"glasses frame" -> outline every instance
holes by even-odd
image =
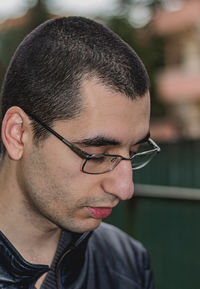
[[[117,154],[89,154],[74,145],[55,131],[34,115],[32,113],[28,113],[26,112],[27,115],[52,134],[60,140],[66,145],[76,154],[83,159],[84,159],[84,161],[82,165],[81,170],[83,173],[95,175],[102,174],[112,171],[122,160],[132,161],[136,156],[141,156],[146,154],[156,152],[154,153],[159,153],[161,150],[159,146],[149,137],[147,141],[151,145],[153,145],[153,149],[138,153],[136,153],[132,156],[129,158],[127,158]],[[116,158],[114,157],[119,158],[119,161],[114,164],[110,169],[103,172],[97,173],[88,172],[84,170],[86,164],[88,160],[97,158],[106,157],[106,156]],[[133,171],[141,168],[148,164],[154,156],[153,154],[151,158],[145,163],[136,168],[132,167]]]

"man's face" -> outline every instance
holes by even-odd
[[[96,175],[85,174],[81,170],[83,160],[53,135],[51,135],[38,146],[35,146],[32,141],[25,148],[24,155],[20,169],[20,185],[26,200],[27,207],[38,216],[43,217],[50,222],[70,231],[81,232],[92,230],[98,226],[103,218],[107,216],[120,200],[125,200],[131,198],[133,194],[132,170],[130,161],[121,161],[117,167],[112,171],[104,174]],[[71,120],[61,121],[57,121],[54,126],[54,130],[78,147],[90,154],[97,153],[119,154],[125,157],[129,157],[129,153],[132,149],[134,145],[144,138],[149,132],[150,103],[148,93],[143,97],[136,100],[132,100],[120,93],[115,92],[102,84],[94,80],[88,80],[83,83],[81,93],[83,100],[83,109],[79,116]]]

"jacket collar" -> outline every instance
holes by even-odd
[[[10,242],[2,232],[0,232],[0,284],[5,285],[1,288],[6,288],[12,284],[16,286],[16,288],[21,288],[19,284],[23,284],[23,288],[31,288],[31,283],[34,284],[38,280],[40,276],[49,271],[49,266],[45,265],[37,265],[27,262]],[[76,234],[76,240],[70,247],[68,251],[73,252],[77,249],[85,247],[88,239],[91,234],[87,232],[82,234]],[[62,256],[60,262],[58,263],[62,263]]]

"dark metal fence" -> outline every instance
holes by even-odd
[[[160,144],[162,150],[160,154],[155,157],[149,165],[141,170],[135,171],[133,177],[135,183],[146,184],[161,185],[166,186],[183,187],[192,188],[200,188],[200,141],[181,141],[181,142],[166,144]]]
[[[148,166],[143,169],[134,172],[133,178],[135,183],[135,195],[132,200],[122,203],[114,211],[107,221],[118,226],[143,243],[149,252],[156,282],[156,288],[161,289],[199,289],[200,279],[199,269],[200,261],[200,232],[199,228],[200,220],[200,141],[183,141],[178,143],[164,144],[160,144],[162,151]]]

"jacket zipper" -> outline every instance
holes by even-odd
[[[65,256],[70,253],[73,249],[77,248],[80,243],[85,239],[88,234],[88,232],[85,233],[77,240],[73,246],[72,246],[64,253],[63,254],[60,258],[56,266],[56,285],[57,289],[61,289],[63,288],[60,288],[59,283],[58,276],[59,268]]]
[[[57,289],[61,289],[59,285],[58,277],[58,273],[60,265],[63,260],[65,256],[71,252],[72,248],[71,248],[67,250],[60,258],[57,264],[56,269],[56,285]]]

